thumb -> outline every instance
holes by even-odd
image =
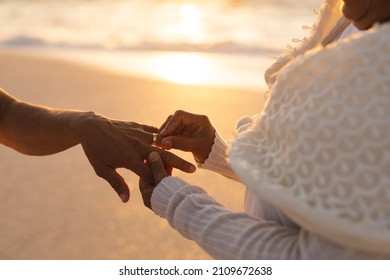
[[[192,138],[184,137],[170,136],[162,139],[161,144],[161,148],[168,150],[172,149],[172,148],[184,151],[190,151],[194,150],[195,144],[193,139]]]
[[[114,169],[107,167],[103,172],[99,172],[99,176],[107,181],[116,192],[124,203],[128,201],[130,197],[130,192],[128,187],[126,183],[119,173],[117,173]]]
[[[154,185],[157,186],[161,181],[163,179],[168,176],[168,175],[160,156],[157,152],[154,151],[149,154],[148,159],[149,165],[152,171],[154,179]]]

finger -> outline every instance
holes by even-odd
[[[170,115],[160,127],[158,131],[160,134],[161,132],[165,127],[172,117],[172,115]]]
[[[138,138],[140,141],[146,144],[150,145],[161,146],[162,136],[156,132],[151,133],[149,132],[141,131],[138,137]]]
[[[165,166],[166,171],[169,176],[172,176],[173,168],[174,167],[169,166]]]
[[[141,178],[139,178],[139,187],[143,200],[145,206],[151,209],[151,197],[155,187],[151,184],[145,181]]]
[[[188,173],[192,173],[196,171],[196,167],[192,164],[177,156],[171,153],[161,150],[160,149],[159,153],[165,165],[171,167],[171,168],[175,168]]]
[[[163,136],[167,136],[171,135],[179,128],[183,126],[186,122],[187,116],[189,114],[183,111],[176,111],[173,116],[169,119],[165,126],[162,130],[160,134]]]
[[[194,125],[205,118],[205,116],[199,115],[197,115],[183,111],[178,110],[167,123],[164,129],[160,133],[163,137],[173,135],[179,131],[183,130],[188,126]]]
[[[137,164],[133,164],[135,163],[130,161],[124,167],[129,169],[139,176],[141,178],[146,182],[150,184],[154,184],[154,180],[153,175],[150,169],[143,159],[136,160],[137,162]],[[147,156],[146,154],[145,159]]]
[[[168,150],[174,148],[174,149],[178,149],[184,151],[193,151],[195,147],[195,140],[191,138],[187,137],[168,136],[168,137],[163,138],[161,141],[161,147],[164,149]]]
[[[109,167],[106,167],[96,172],[98,176],[106,180],[117,193],[121,199],[124,203],[128,201],[130,197],[130,192],[128,187],[126,183],[122,177],[113,169]]]
[[[151,152],[148,157],[148,162],[153,174],[154,180],[154,185],[156,186],[160,183],[162,179],[168,176],[168,175],[165,169],[164,164],[160,156],[157,152]]]
[[[163,138],[160,134],[156,133],[153,133],[149,135],[149,139],[150,138],[152,139],[149,141],[151,145],[152,145],[156,146],[161,147],[161,143]]]
[[[143,130],[150,133],[158,133],[158,131],[159,129],[153,126],[145,125],[142,124],[140,125]]]
[[[148,159],[149,154],[154,151],[159,154],[163,161],[165,166],[169,166],[180,170],[189,173],[195,172],[196,168],[194,165],[169,152],[163,150],[159,148],[151,146],[142,146],[138,149],[140,153],[138,159],[133,159],[127,162],[125,167],[131,170],[141,177],[147,179],[151,171],[144,163],[144,159]]]

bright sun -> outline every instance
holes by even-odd
[[[180,16],[183,21],[199,21],[201,17],[201,14],[198,8],[194,6],[189,4],[185,4],[180,7]]]
[[[202,16],[201,12],[197,6],[186,4],[181,6],[179,11],[180,21],[179,32],[189,40],[193,42],[198,42],[202,40],[202,29],[201,22]]]
[[[161,54],[154,62],[154,72],[165,80],[181,84],[199,84],[204,83],[209,79],[210,73],[210,61],[203,56],[203,55],[191,53],[169,53],[165,54]],[[202,28],[202,13],[198,6],[190,4],[184,4],[179,7],[178,12],[177,32],[184,42],[193,43],[200,43],[204,40],[204,36]]]

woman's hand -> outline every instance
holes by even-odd
[[[360,1],[352,0],[343,0],[342,11],[345,17],[351,20],[356,27],[361,30],[365,30],[373,26],[376,22],[382,23],[390,21],[390,2],[387,0],[358,0]]]
[[[204,163],[208,157],[214,142],[215,130],[211,124],[207,116],[197,115],[182,111],[176,111],[173,116],[169,116],[160,129],[160,133],[163,138],[161,143],[161,147],[168,150],[172,148],[179,149],[179,150],[192,152],[195,159],[198,163]]]
[[[146,181],[140,177],[139,186],[145,206],[151,209],[151,197],[154,190],[157,185],[166,177],[171,175],[171,168],[165,166],[160,156],[157,152],[151,152],[148,157],[148,164],[153,175],[154,183],[151,183]]]

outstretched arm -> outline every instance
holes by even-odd
[[[0,142],[22,153],[30,155],[46,155],[56,153],[67,149],[79,143],[75,131],[77,120],[93,113],[57,110],[25,103],[18,100],[0,89]]]
[[[157,132],[157,128],[124,121],[113,120],[92,112],[65,110],[56,109],[25,103],[0,90],[0,143],[10,147],[22,153],[30,155],[48,155],[63,151],[78,144],[82,145],[85,153],[97,175],[109,182],[124,203],[129,199],[129,190],[126,183],[115,169],[123,167],[129,169],[146,180],[152,180],[150,171],[143,162],[151,151],[157,151],[168,165],[186,172],[194,172],[195,167],[191,164],[170,153],[151,146],[153,132]]]

